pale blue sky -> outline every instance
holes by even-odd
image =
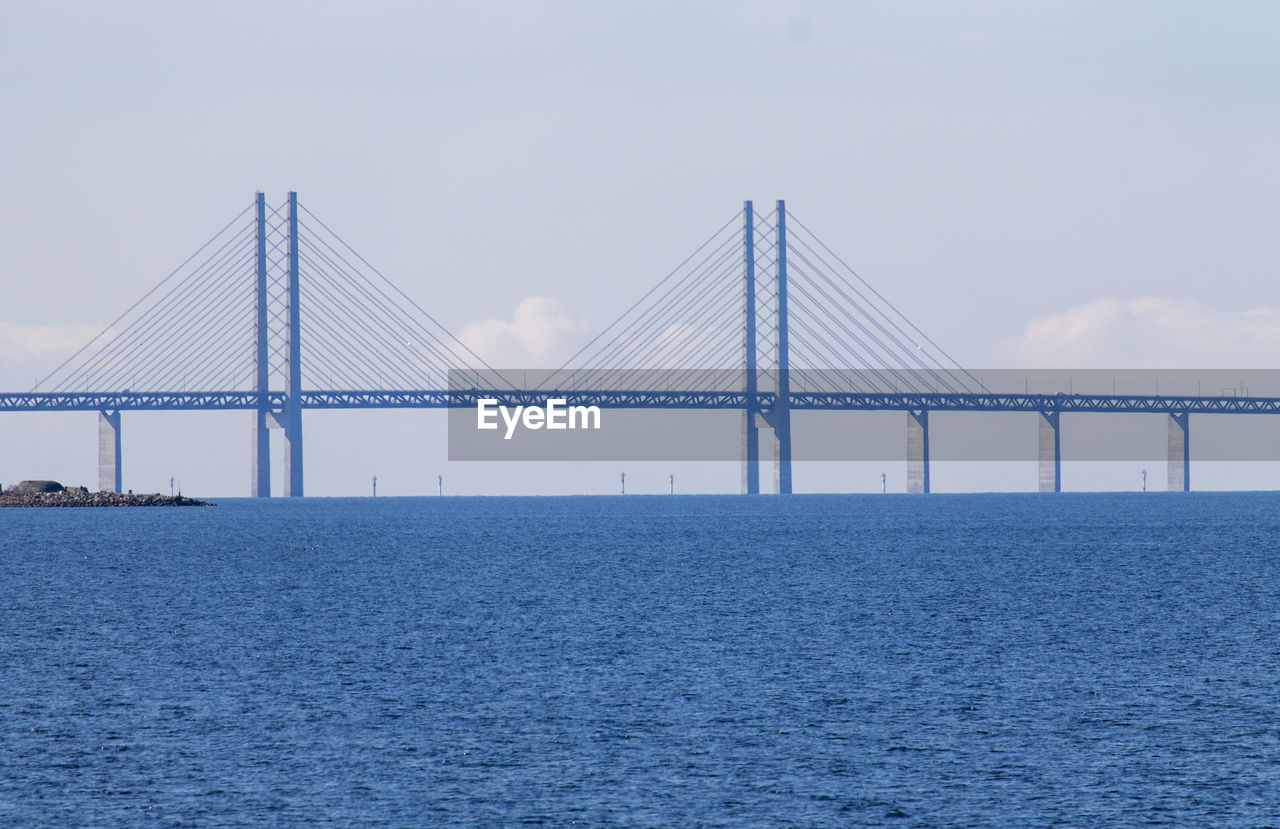
[[[1280,191],[1280,6],[1271,3],[769,2],[747,3],[54,3],[5,3],[0,9],[0,237],[6,298],[0,309],[0,383],[18,389],[56,362],[58,349],[116,316],[263,189],[277,201],[289,189],[451,329],[498,333],[485,343],[507,361],[519,360],[521,324],[552,330],[545,360],[606,323],[752,197],[763,204],[779,198],[942,345],[966,364],[1186,364],[1187,360],[1275,366],[1280,355],[1276,192]],[[61,455],[36,454],[7,416],[0,426],[0,460],[30,476],[44,463],[69,480],[93,480],[90,417],[56,416]],[[209,426],[246,467],[191,460],[218,494],[247,488],[247,425]],[[309,441],[310,492],[341,492],[367,471],[324,467],[316,441]],[[174,453],[137,443],[126,464],[147,490]],[[408,481],[436,461],[428,445],[413,473],[383,473],[387,493],[424,489]],[[372,446],[350,449],[352,463],[394,469],[398,452]],[[531,295],[554,299],[547,317],[511,322],[516,306]],[[160,434],[181,414],[151,420]],[[20,347],[44,337],[48,351]]]

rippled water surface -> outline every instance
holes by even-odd
[[[0,824],[19,826],[469,825],[922,826],[1276,825],[1280,808],[1280,495],[1066,495],[334,499],[224,502],[211,509],[3,510],[0,528]]]

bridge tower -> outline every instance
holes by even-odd
[[[252,414],[249,493],[256,498],[272,496],[270,433],[278,429],[284,438],[283,485],[277,493],[296,498],[304,494],[302,409],[351,407],[351,392],[385,391],[395,399],[371,403],[363,396],[357,407],[445,406],[449,372],[470,372],[468,386],[483,385],[478,368],[492,369],[311,212],[291,190],[285,204],[268,205],[263,192],[142,297],[23,396],[0,393],[0,412],[16,407],[99,412],[99,488],[118,491],[122,488],[121,416],[124,410],[236,410]],[[328,388],[316,387],[322,377]]]
[[[788,312],[787,308],[786,209],[784,200],[777,200],[776,207],[774,277],[775,281],[775,375],[774,379],[775,405],[766,415],[759,408],[759,371],[757,329],[757,295],[754,203],[744,201],[743,217],[744,225],[743,246],[744,254],[745,322],[744,328],[745,370],[744,388],[746,401],[743,415],[742,462],[742,491],[746,494],[759,494],[759,429],[761,424],[769,428],[774,470],[774,492],[791,495],[792,489]]]
[[[284,496],[300,498],[303,494],[303,458],[301,388],[300,264],[297,193],[291,190],[288,194],[287,237],[287,278],[284,302],[286,321],[284,383],[285,398],[283,406],[273,409],[268,402],[271,381],[269,313],[270,296],[269,289],[268,228],[264,193],[256,193],[256,218],[255,359],[254,390],[260,397],[255,410],[251,441],[251,497],[271,497],[271,482],[269,429],[276,428],[282,432],[286,445],[284,460]]]
[[[300,334],[298,216],[297,193],[291,191],[288,195],[288,226],[289,238],[287,302],[288,335],[287,346],[286,398],[283,413],[283,432],[286,443],[284,478],[286,497],[303,497],[303,457],[301,391],[301,338]]]
[[[771,420],[773,434],[775,491],[779,494],[792,494],[792,473],[788,317],[787,292],[787,257],[786,212],[784,200],[778,200],[776,206],[775,236],[777,313],[777,397]]]
[[[743,455],[742,490],[744,494],[759,494],[759,433],[757,420],[760,416],[757,397],[758,393],[756,325],[756,309],[754,216],[752,200],[746,200],[743,209],[744,233],[745,332],[745,368],[744,387],[746,402],[743,414]]]
[[[256,256],[255,323],[255,377],[254,390],[259,396],[252,435],[252,456],[251,497],[269,497],[271,493],[269,438],[268,425],[270,414],[266,401],[266,394],[269,389],[268,332],[267,232],[265,198],[264,193],[258,192],[256,196]]]

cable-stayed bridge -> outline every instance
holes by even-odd
[[[560,367],[528,387],[488,365],[290,194],[274,207],[261,194],[173,272],[29,392],[0,394],[0,411],[95,411],[99,413],[99,488],[121,490],[121,412],[144,410],[243,410],[253,413],[251,495],[271,495],[269,432],[278,429],[285,443],[284,496],[303,495],[303,410],[327,409],[475,407],[481,397],[509,405],[538,405],[555,396],[571,404],[619,409],[740,410],[744,493],[758,493],[761,437],[770,449],[776,493],[792,492],[792,418],[796,411],[905,411],[909,491],[930,491],[930,411],[1023,412],[1039,414],[1040,489],[1061,490],[1060,415],[1065,412],[1141,412],[1168,414],[1168,477],[1170,489],[1190,489],[1190,413],[1280,414],[1278,397],[994,392],[962,367],[785,208],[784,201],[759,214],[750,201],[680,264]]]

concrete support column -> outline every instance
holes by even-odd
[[[268,419],[268,413],[262,410],[254,412],[255,421],[251,441],[252,464],[251,479],[251,497],[270,497],[271,492],[270,473],[270,461]]]
[[[790,420],[789,408],[780,407],[773,414],[770,432],[774,473],[774,491],[779,494],[792,494],[792,478]]]
[[[1168,427],[1167,459],[1168,467],[1168,491],[1190,491],[1189,413],[1183,413],[1170,413]]]
[[[120,412],[99,411],[98,490],[118,493],[122,491],[122,455],[120,427],[121,423]]]
[[[928,410],[907,411],[907,492],[912,493],[921,493],[926,494],[930,492],[929,443]]]
[[[742,493],[747,494],[759,494],[759,430],[756,422],[757,414],[752,408],[748,407],[743,413],[742,444]]]
[[[301,426],[301,411],[296,405],[285,411],[283,433],[285,443],[284,462],[284,497],[303,497],[302,431]]]
[[[1044,411],[1039,413],[1039,492],[1061,492],[1061,455],[1060,432],[1060,411]]]

